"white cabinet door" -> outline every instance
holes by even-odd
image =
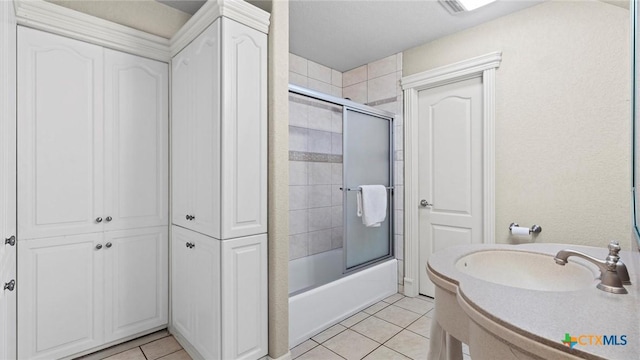
[[[222,241],[222,285],[221,289],[222,297],[222,359],[257,359],[267,354],[268,344],[267,265],[267,235],[264,234]]]
[[[102,234],[95,233],[25,241],[18,242],[20,258],[18,263],[19,285],[18,300],[18,358],[48,359],[64,357],[103,344],[103,313],[102,268],[104,248],[99,250],[95,247],[102,242]]]
[[[220,238],[220,56],[219,21],[218,19],[172,60],[172,107],[173,115],[172,119],[173,209],[173,223],[216,238]]]
[[[221,239],[232,238],[263,233],[267,232],[267,86],[267,38],[265,34],[231,20],[222,18],[223,47],[223,61],[222,82],[225,86],[222,90],[224,106],[222,118],[222,229]]]
[[[188,219],[191,215],[191,201],[193,189],[192,183],[193,179],[193,165],[190,159],[192,153],[189,148],[192,146],[191,133],[192,122],[190,117],[193,94],[190,88],[191,79],[190,75],[191,69],[191,54],[190,47],[187,47],[172,59],[172,75],[171,87],[172,91],[171,98],[172,106],[171,135],[172,203],[172,223],[187,228],[190,224]]]
[[[190,230],[172,225],[172,325],[182,338],[186,339],[204,359],[220,359],[220,248],[219,241]]]
[[[120,52],[104,49],[105,80],[105,207],[102,214],[106,230],[126,229],[164,225],[168,223],[168,64]]]
[[[16,359],[16,303],[17,285],[11,290],[3,290],[5,284],[16,280],[16,245],[6,244],[6,239],[16,235],[16,109],[16,98],[15,94],[16,80],[16,20],[11,2],[1,1],[0,6],[0,74],[0,116],[0,178],[0,359]]]
[[[15,256],[4,258],[0,265],[0,359],[16,359],[16,354],[16,302],[17,287],[16,280],[16,262]],[[13,287],[5,290],[4,288],[5,284]]]
[[[191,316],[193,300],[190,287],[190,271],[192,259],[192,252],[190,248],[192,232],[177,226],[171,226],[171,237],[171,319],[172,326],[180,335],[186,339],[191,340],[193,336],[193,320]]]
[[[96,217],[102,217],[103,202],[103,99],[103,49],[97,46],[19,26],[18,31],[18,224],[20,239],[25,239],[102,231],[102,223],[96,222]]]
[[[204,31],[190,46],[192,50],[192,69],[193,101],[191,105],[193,110],[192,144],[193,144],[191,160],[193,165],[194,176],[192,210],[195,217],[189,227],[194,230],[219,239],[220,233],[220,98],[220,20],[217,20]]]
[[[168,230],[165,226],[120,231],[106,232],[103,244],[103,252],[105,264],[105,330],[105,342],[114,341],[156,327],[166,325],[168,320]]]

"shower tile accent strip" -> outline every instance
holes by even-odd
[[[321,153],[304,152],[294,151],[289,151],[289,160],[292,161],[317,162],[334,163],[343,163],[342,155],[327,154]]]
[[[392,97],[375,101],[367,103],[366,104],[366,105],[374,107],[386,104],[391,103],[398,101],[398,97],[397,96],[393,96],[395,97]]]

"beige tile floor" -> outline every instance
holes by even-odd
[[[429,347],[430,328],[432,319],[434,304],[433,300],[427,297],[420,296],[415,298],[406,297],[401,294],[395,294],[371,306],[291,349],[291,358],[299,360],[324,360],[341,359],[354,360],[358,359],[373,360],[387,360],[426,359]],[[464,360],[471,360],[468,347],[463,345]]]
[[[175,339],[166,330],[162,330],[149,335],[126,342],[80,358],[82,360],[150,360],[191,360],[191,358]]]
[[[422,296],[410,298],[397,293],[369,307],[305,341],[291,350],[291,358],[301,360],[340,360],[344,359],[387,360],[426,359],[429,347],[429,340],[434,304],[432,299]],[[187,353],[167,331],[163,330],[80,358],[84,360],[192,360]],[[463,345],[464,360],[471,360],[467,346]]]

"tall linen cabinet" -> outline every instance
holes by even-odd
[[[226,17],[220,16],[174,56],[171,62],[172,86],[172,154],[171,299],[171,331],[192,357],[207,359],[257,359],[267,354],[267,186],[267,34]]]
[[[33,359],[61,358],[78,354],[165,327],[168,321],[168,75],[168,64],[18,25],[18,102],[17,150],[18,278],[18,358]]]

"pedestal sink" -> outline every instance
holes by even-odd
[[[573,291],[595,286],[599,272],[595,266],[573,262],[569,263],[565,266],[557,266],[552,255],[521,251],[497,250],[475,252],[465,255],[456,262],[456,269],[463,273],[481,280],[507,286],[532,290],[549,291]]]

